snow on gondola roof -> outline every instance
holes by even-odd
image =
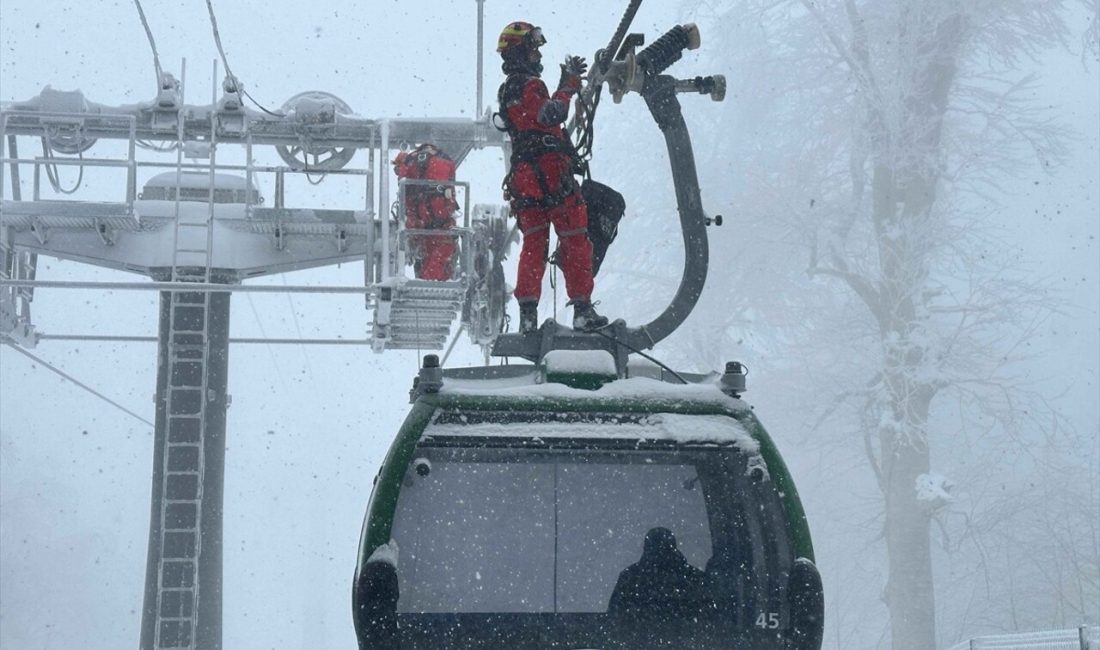
[[[724,415],[710,415],[663,413],[651,413],[635,418],[620,418],[614,415],[594,415],[585,421],[544,419],[522,422],[522,438],[543,439],[581,438],[667,440],[683,444],[732,444],[751,456],[759,455],[759,444],[739,421]],[[426,437],[459,436],[486,437],[517,437],[517,423],[447,418],[436,418],[425,432]]]
[[[749,406],[743,400],[731,397],[722,392],[716,382],[674,384],[649,377],[639,376],[611,381],[596,390],[579,389],[552,382],[543,382],[541,372],[533,366],[528,373],[502,377],[482,379],[470,379],[458,377],[447,377],[439,394],[444,395],[557,400],[567,399],[582,400],[640,400],[670,402],[682,402],[689,405],[709,405],[722,407],[734,411],[748,410]]]

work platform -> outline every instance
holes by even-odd
[[[506,287],[499,269],[508,212],[503,206],[471,205],[468,183],[452,183],[465,194],[458,227],[447,231],[459,245],[451,281],[425,282],[412,277],[409,237],[403,222],[406,180],[398,182],[396,200],[391,203],[388,161],[395,147],[431,141],[460,163],[473,149],[506,144],[488,119],[368,119],[354,114],[339,99],[321,92],[303,93],[289,101],[280,115],[263,114],[244,107],[231,92],[209,105],[184,105],[182,85],[169,83],[155,102],[116,107],[88,102],[79,91],[65,92],[46,89],[35,99],[3,106],[0,121],[0,279],[35,282],[38,254],[137,273],[162,281],[178,278],[189,280],[215,272],[229,287],[256,277],[335,264],[361,262],[364,268],[362,289],[370,315],[365,338],[374,349],[442,350],[457,320],[473,342],[487,347],[503,327]],[[33,287],[0,286],[0,336],[31,347],[38,341],[30,315]],[[304,177],[314,185],[329,176],[349,179],[358,194],[347,207],[289,207],[287,181]],[[79,182],[71,195],[58,185],[58,169],[100,168],[117,171],[123,201],[82,200]],[[120,140],[126,153],[114,157],[89,155],[98,140]],[[287,165],[259,165],[254,154],[260,146],[273,146]],[[19,157],[19,141],[43,142],[43,156]],[[229,164],[221,147],[241,151],[245,164]],[[274,186],[273,196],[262,196],[262,181]],[[359,169],[351,165],[357,155],[368,163]]]

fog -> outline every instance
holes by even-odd
[[[924,211],[910,297],[933,295],[916,310],[930,315],[906,343],[943,363],[905,365],[904,380],[937,388],[918,420],[893,420],[885,376],[897,345],[847,272],[888,293],[871,199],[853,200],[860,170],[877,142],[855,79],[830,35],[847,44],[851,33],[842,8],[805,3],[691,1],[644,4],[632,28],[652,40],[678,22],[699,22],[704,46],[671,69],[677,75],[725,74],[730,86],[724,102],[681,96],[695,145],[705,209],[725,222],[710,228],[711,270],[704,296],[684,327],[653,353],[680,370],[706,373],[735,358],[750,366],[748,397],[785,457],[805,503],[826,593],[826,649],[945,647],[976,635],[1100,624],[1100,64],[1097,59],[1096,5],[1009,2],[1004,30],[976,28],[960,41],[942,138],[911,166],[940,193]],[[418,354],[347,346],[234,345],[230,355],[224,531],[224,648],[352,648],[351,578],[371,482],[405,413]],[[0,346],[0,645],[6,648],[131,647],[138,645],[149,525],[153,429],[6,346]],[[303,90],[331,91],[364,117],[473,116],[476,98],[476,1],[267,2],[214,3],[227,58],[251,95],[270,109]],[[66,7],[10,0],[0,3],[0,102],[28,100],[48,85],[112,106],[146,101],[154,96],[152,55],[133,4],[123,1]],[[679,283],[683,255],[664,143],[638,96],[600,107],[592,175],[624,192],[629,209],[594,290],[602,313],[641,324],[663,310]],[[892,638],[891,573],[881,463],[894,429],[916,436],[934,474],[950,481],[950,497],[924,513],[934,597],[934,642]],[[606,44],[626,3],[486,1],[485,94],[488,107],[502,78],[493,48],[499,27],[514,19],[528,20],[544,28],[548,84],[565,54],[588,55]],[[235,294],[230,326],[233,337],[363,338],[371,320],[361,297],[351,295]],[[157,373],[155,344],[44,341],[31,352],[150,421]],[[35,293],[34,322],[42,333],[154,336],[158,320],[155,292],[43,289]],[[210,97],[215,49],[204,2],[144,1],[163,67],[175,74],[187,59],[188,104]],[[504,163],[498,150],[475,151],[458,171],[477,202],[499,203]],[[136,276],[41,257],[39,280],[133,281]],[[361,264],[344,265],[257,280],[269,284],[362,284]],[[868,70],[902,79],[889,34],[871,33]],[[906,2],[857,2],[872,27],[891,24]],[[340,202],[339,187],[301,187],[300,204]],[[447,366],[482,364],[482,352],[462,338]],[[546,285],[541,315],[564,311],[566,296]],[[105,198],[118,189],[92,175],[81,196]],[[885,129],[895,136],[916,132],[900,120]],[[515,279],[515,250],[505,265],[510,285]]]

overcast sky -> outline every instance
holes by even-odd
[[[418,361],[414,352],[371,353],[368,349],[236,346],[231,351],[225,527],[225,648],[354,647],[349,595],[359,531],[372,477],[406,409],[407,390]],[[16,648],[99,647],[134,647],[138,637],[147,540],[152,439],[151,429],[0,345],[0,646]],[[229,64],[255,98],[272,109],[303,90],[329,90],[363,116],[472,116],[475,104],[476,1],[472,0],[344,0],[322,3],[221,0],[214,3]],[[1042,221],[1010,225],[1021,245],[1066,292],[1071,303],[1052,375],[1064,368],[1081,379],[1071,390],[1085,425],[1096,422],[1098,290],[1096,93],[1081,91],[1096,82],[1096,72],[1062,56],[1059,70],[1044,82],[1065,106],[1080,139],[1069,166],[1079,174],[1036,180],[1036,191],[1025,193]],[[30,99],[47,85],[64,90],[81,89],[90,101],[116,106],[153,97],[153,58],[134,6],[126,0],[80,3],[0,1],[0,102]],[[544,61],[556,81],[555,63],[568,54],[590,55],[610,38],[626,2],[487,0],[485,102],[492,103],[501,77],[493,46],[503,24],[520,18],[543,26],[548,39]],[[364,337],[370,315],[356,296],[237,295],[233,299],[232,334],[236,336]],[[155,383],[155,345],[47,342],[33,352],[152,420]],[[35,303],[35,321],[42,332],[153,335],[157,316],[155,293],[39,291]],[[212,61],[217,58],[204,1],[143,1],[164,69],[179,76],[181,57],[187,57],[188,102],[209,102]],[[467,168],[481,201],[499,202],[500,159],[496,151],[473,156]],[[43,258],[39,279],[129,280],[126,275]],[[349,284],[361,282],[362,267],[354,265],[290,274],[288,284]],[[677,21],[676,2],[649,2],[633,27],[655,37]],[[452,363],[478,364],[481,354],[462,341]]]

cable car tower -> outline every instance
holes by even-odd
[[[399,182],[392,213],[389,160],[395,148],[430,141],[460,164],[472,150],[506,144],[479,105],[477,118],[363,118],[333,94],[318,91],[296,94],[276,113],[246,107],[241,84],[229,73],[220,84],[215,61],[210,103],[188,103],[186,62],[181,63],[179,80],[158,68],[159,89],[153,100],[125,107],[90,102],[81,92],[46,89],[31,100],[0,105],[0,342],[31,349],[44,340],[63,338],[40,333],[30,314],[35,288],[143,289],[160,291],[154,451],[150,530],[140,648],[221,648],[222,513],[229,349],[229,309],[232,292],[265,290],[364,295],[372,317],[364,343],[379,352],[389,349],[442,349],[456,319],[474,343],[487,347],[504,326],[505,288],[500,264],[507,242],[507,208],[491,205],[471,206],[468,183],[453,183],[466,194],[460,226],[446,232],[458,241],[459,252],[451,280],[427,281],[405,277],[409,237],[417,235],[391,214],[404,214],[406,181]],[[326,176],[350,178],[361,188],[361,202],[337,208],[291,207],[286,182],[296,177],[315,183]],[[266,287],[247,284],[247,279],[361,260],[365,277],[361,286]],[[150,279],[126,284],[37,280],[39,254],[134,273]],[[82,186],[61,187],[59,168],[116,172],[119,197],[112,201],[82,199]],[[261,147],[275,147],[284,164],[263,165],[255,155]],[[260,192],[263,181],[275,187],[270,203]],[[40,157],[22,154],[30,144],[43,147]],[[123,341],[127,337],[97,336],[79,337]],[[31,196],[23,193],[30,173]],[[42,184],[43,171],[53,192]]]

